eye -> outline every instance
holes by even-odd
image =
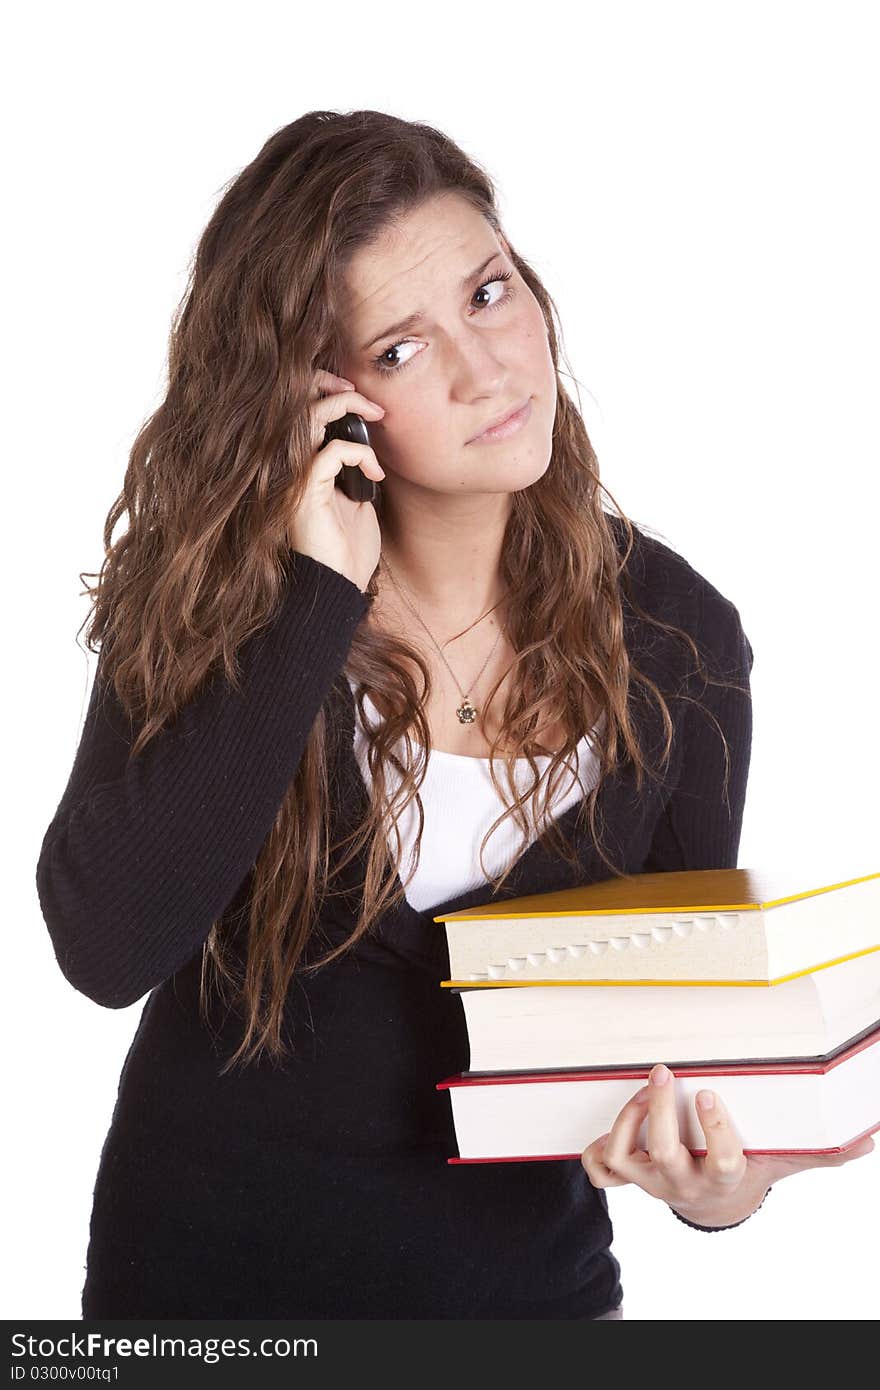
[[[415,345],[411,340],[402,340],[385,349],[378,356],[373,358],[373,364],[381,374],[394,374],[408,365],[412,357],[397,363],[390,363],[386,360],[390,354],[396,354],[400,348],[408,344]],[[502,284],[512,279],[512,272],[508,271],[494,276],[480,285],[474,292],[474,297],[496,284]],[[508,302],[516,292],[509,286],[499,297],[490,303],[476,306],[481,310],[485,311],[497,308]]]

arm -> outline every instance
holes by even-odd
[[[292,550],[279,608],[271,623],[240,647],[241,694],[234,693],[221,669],[132,762],[127,759],[134,737],[111,683],[104,682],[99,661],[86,719],[67,787],[44,837],[36,872],[38,896],[60,969],[71,984],[96,1002],[111,1008],[127,1007],[190,960],[249,873],[299,765],[312,725],[348,654],[355,629],[369,606],[369,599],[349,578],[308,556]]]
[[[706,581],[701,579],[697,644],[711,676],[740,685],[745,693],[695,680],[691,694],[714,715],[727,741],[730,759],[726,801],[723,795],[726,756],[718,729],[703,710],[686,703],[682,726],[684,746],[680,778],[659,819],[642,872],[736,867],[746,795],[752,742],[752,714],[750,679],[754,655],[735,606]],[[726,1226],[705,1226],[692,1222],[670,1207],[677,1219],[700,1231],[730,1230],[750,1217]]]
[[[736,867],[745,803],[752,745],[752,706],[750,688],[753,652],[734,605],[705,580],[700,581],[697,633],[692,634],[711,677],[739,686],[744,693],[721,685],[707,684],[694,676],[687,691],[700,707],[684,701],[680,735],[683,745],[680,775],[656,824],[642,873]],[[715,717],[727,742],[730,761],[725,797],[725,751],[718,728],[705,710]]]

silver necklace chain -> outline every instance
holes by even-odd
[[[455,710],[460,723],[466,725],[475,723],[479,715],[480,711],[472,705],[468,694],[462,687],[444,654],[440,645],[415,608],[409,601],[397,582],[387,559],[383,558],[383,566],[387,569],[392,582],[399,595],[424,629],[443,660],[462,696],[462,705]],[[471,685],[471,691],[475,688],[488,665],[500,641],[504,631],[504,625],[500,624],[497,638],[483,666]],[[484,614],[463,631],[468,632],[489,614]]]

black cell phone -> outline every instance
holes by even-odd
[[[377,483],[365,475],[358,465],[344,464],[336,476],[334,482],[350,499],[358,502],[365,501],[374,502],[377,495]],[[366,423],[357,413],[347,413],[341,417],[330,422],[326,428],[322,447],[334,439],[341,439],[367,445],[371,444]]]

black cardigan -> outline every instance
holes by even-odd
[[[130,765],[131,727],[99,665],[69,782],[45,835],[37,869],[37,891],[58,964],[70,984],[103,1007],[123,1009],[147,996],[125,1063],[96,1178],[82,1307],[83,1317],[591,1318],[617,1305],[623,1298],[605,1192],[593,1188],[579,1160],[459,1165],[448,1096],[435,1082],[469,1065],[461,998],[439,986],[449,971],[444,927],[434,914],[487,902],[491,892],[479,887],[419,913],[404,900],[355,950],[290,988],[285,1022],[294,1054],[279,1066],[266,1060],[221,1078],[218,1071],[241,1038],[242,1017],[214,1007],[209,1031],[197,1013],[201,948],[215,917],[243,923],[252,867],[300,761],[312,722],[327,701],[334,772],[332,843],[364,814],[367,792],[353,752],[354,705],[344,668],[353,635],[371,602],[350,579],[308,556],[292,551],[281,603],[269,625],[241,648],[242,693],[235,694],[220,671]],[[662,787],[649,780],[637,796],[629,765],[606,782],[600,795],[606,847],[625,873],[736,866],[750,757],[751,695],[696,682],[685,687],[716,715],[730,746],[728,803],[721,798],[725,753],[713,721],[684,701],[671,700],[675,751]],[[735,606],[668,546],[640,532],[628,566],[639,605],[692,633],[712,672],[748,688],[753,655]],[[556,890],[610,876],[584,831],[578,833],[578,874],[534,841],[519,858],[500,896]],[[626,640],[635,661],[670,696],[693,665],[685,645],[640,621],[625,604]],[[323,908],[321,952],[350,932],[362,863]],[[657,707],[644,699],[637,715],[649,757],[663,746]],[[559,818],[573,834],[576,804]]]

